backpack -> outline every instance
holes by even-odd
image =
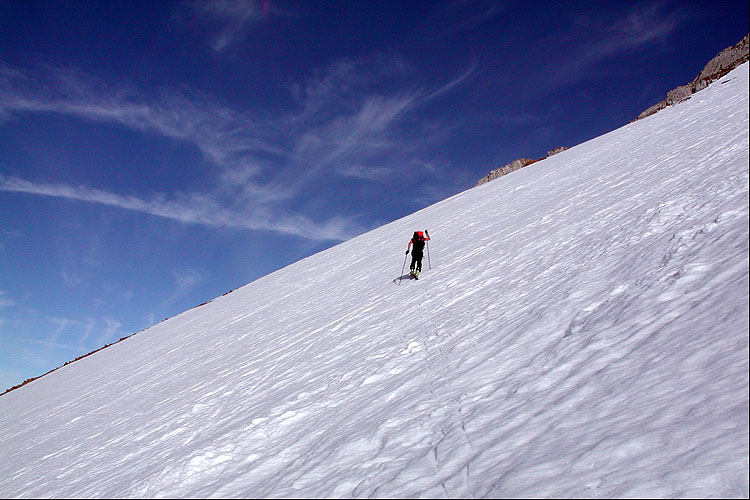
[[[420,253],[423,251],[425,244],[423,233],[421,231],[417,231],[412,239],[413,245],[413,250],[418,253]]]

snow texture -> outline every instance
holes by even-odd
[[[545,497],[748,498],[748,64],[744,64],[685,102],[451,198],[289,266],[207,304],[188,311],[0,397],[0,497],[28,498],[215,497]],[[411,232],[426,228],[432,237],[420,281],[398,279]]]

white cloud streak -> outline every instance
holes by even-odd
[[[426,29],[431,37],[440,37],[453,36],[468,31],[485,22],[492,19],[501,14],[503,6],[499,0],[446,0],[441,2],[436,2],[433,11],[423,22],[423,29]]]
[[[373,181],[381,180],[390,177],[393,173],[393,169],[382,167],[367,167],[360,165],[345,165],[337,169],[338,173],[345,176],[366,180]]]
[[[321,170],[336,163],[349,161],[353,155],[365,157],[385,148],[395,146],[389,140],[388,130],[401,116],[412,108],[416,101],[416,96],[412,95],[390,97],[374,96],[366,99],[356,113],[340,117],[316,129],[308,130],[302,139],[298,142],[295,157],[308,159],[306,172],[294,181],[293,190],[298,191],[319,174]]]
[[[668,5],[664,2],[654,2],[650,3],[636,4],[623,16],[612,20],[608,24],[600,25],[600,21],[592,21],[586,20],[577,29],[586,32],[591,31],[595,36],[595,41],[588,43],[584,43],[577,53],[575,61],[571,64],[569,70],[571,74],[581,74],[586,67],[591,66],[623,52],[642,49],[646,45],[662,40],[672,34],[685,18],[684,12],[680,10],[674,10],[667,12]]]
[[[163,302],[160,307],[163,307],[169,304],[171,304],[183,298],[202,281],[206,278],[206,274],[199,270],[190,268],[178,271],[173,271],[173,275],[175,280],[175,289]]]
[[[197,194],[184,196],[183,199],[168,199],[161,195],[148,201],[134,196],[124,196],[101,190],[80,186],[71,186],[63,184],[52,184],[34,183],[13,177],[0,177],[0,190],[5,191],[32,194],[100,204],[174,220],[185,223],[192,223],[215,227],[230,227],[261,231],[272,231],[299,236],[315,240],[342,240],[361,230],[348,219],[336,218],[320,225],[305,217],[297,216],[289,216],[276,219],[266,219],[225,209],[206,195]]]
[[[0,290],[0,307],[8,307],[16,305],[16,302],[8,297],[7,296],[7,292],[2,290]]]
[[[22,338],[23,341],[40,345],[50,348],[70,350],[76,351],[80,350],[80,347],[62,343],[42,340],[38,339],[30,338]]]
[[[394,170],[377,159],[377,155],[412,152],[419,147],[399,134],[399,124],[416,107],[456,87],[473,73],[475,65],[462,75],[438,89],[399,91],[398,80],[408,75],[411,70],[401,59],[378,56],[367,62],[341,61],[318,73],[303,85],[292,86],[300,107],[272,116],[231,109],[213,102],[210,98],[183,90],[162,91],[156,96],[143,95],[132,88],[113,86],[76,70],[46,66],[24,71],[0,65],[0,119],[23,113],[53,113],[93,122],[113,123],[147,134],[153,134],[193,144],[216,170],[216,184],[207,192],[162,194],[149,197],[119,194],[95,188],[58,183],[33,182],[16,177],[0,178],[0,190],[61,198],[105,205],[188,223],[291,234],[314,240],[342,240],[364,231],[350,214],[318,222],[282,207],[305,193],[311,182],[324,182],[326,176],[379,178]],[[365,165],[380,164],[371,173],[366,172]]]
[[[97,345],[104,345],[112,342],[118,339],[122,335],[121,331],[122,323],[118,320],[114,318],[108,317],[102,317],[102,318],[106,325],[104,330],[97,342]]]
[[[19,112],[37,112],[69,115],[96,122],[116,123],[138,131],[157,134],[169,138],[192,142],[212,163],[224,165],[237,165],[242,163],[243,155],[252,152],[283,154],[269,139],[269,122],[261,123],[251,113],[235,111],[212,102],[206,96],[164,91],[151,102],[132,89],[112,86],[77,71],[65,68],[43,67],[38,73],[30,74],[6,68],[6,72],[0,71],[0,117]],[[38,82],[45,82],[43,87]]]
[[[48,340],[51,342],[56,342],[65,329],[72,324],[78,323],[75,321],[67,318],[49,317],[48,320],[53,323],[56,327],[52,334],[51,338]]]
[[[194,144],[218,170],[217,176],[222,192],[210,193],[178,194],[171,198],[161,195],[149,199],[121,195],[88,187],[57,184],[34,183],[17,178],[2,179],[0,189],[102,204],[189,223],[293,234],[315,240],[340,240],[362,231],[350,218],[335,218],[318,224],[300,215],[272,215],[274,204],[292,197],[288,183],[261,184],[254,181],[265,165],[255,160],[255,155],[270,155],[284,159],[289,155],[280,144],[278,125],[268,121],[260,123],[249,113],[238,112],[215,104],[205,97],[163,92],[158,100],[150,102],[136,96],[135,92],[118,88],[107,91],[101,91],[110,87],[77,72],[63,69],[42,68],[38,75],[0,66],[0,116],[26,112],[53,113],[78,117],[89,121],[115,123],[141,132],[154,134]],[[229,210],[221,203],[222,196],[244,201],[246,206]],[[52,82],[43,88],[33,84],[39,81]]]
[[[266,0],[258,2],[251,0],[193,0],[183,3],[192,11],[203,18],[204,22],[214,25],[217,32],[210,44],[214,52],[221,53],[231,45],[241,40],[249,25],[258,22],[268,15],[270,11],[270,2]]]

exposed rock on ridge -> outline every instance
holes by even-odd
[[[569,149],[568,147],[562,146],[564,147],[559,147],[554,149],[547,152],[547,157],[549,157]]]
[[[668,92],[666,98],[653,106],[642,112],[637,119],[642,119],[666,107],[689,98],[696,92],[705,88],[712,82],[722,77],[741,64],[748,61],[748,34],[739,43],[722,51],[716,56],[709,61],[697,77],[691,82],[685,85],[680,86]]]
[[[539,160],[533,160],[526,158],[520,158],[522,159],[517,159],[509,163],[502,167],[490,171],[488,175],[478,181],[476,185],[479,185],[490,181],[514,171],[515,171]]]
[[[490,181],[522,168],[538,161],[540,161],[548,157],[559,153],[568,149],[567,147],[558,147],[547,152],[547,157],[534,160],[526,158],[517,159],[509,163],[502,167],[493,170],[486,176],[478,181],[476,185],[479,185]]]
[[[696,92],[705,88],[712,82],[722,77],[741,64],[749,60],[749,33],[736,45],[726,48],[708,62],[698,76],[691,82],[671,90],[665,99],[647,109],[640,114],[636,120],[644,118],[675,103],[688,99]],[[526,158],[520,158],[502,167],[490,171],[488,175],[479,180],[476,185],[480,185],[517,170],[543,159],[533,160]],[[567,147],[561,147],[548,151],[547,156],[548,157],[568,149]]]

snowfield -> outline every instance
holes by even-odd
[[[0,397],[0,498],[262,497],[542,497],[749,498],[748,64],[743,65],[689,100],[333,247],[170,319]],[[432,236],[420,281],[398,280],[411,232],[427,228]]]

